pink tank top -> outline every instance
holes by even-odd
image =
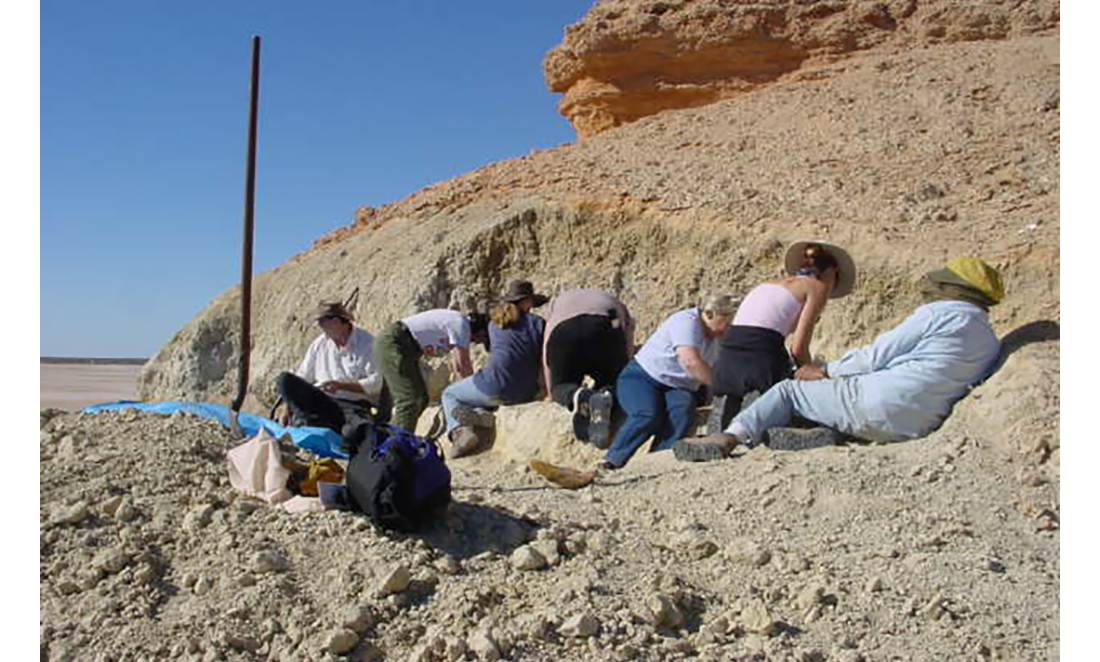
[[[740,305],[732,323],[736,325],[760,327],[771,329],[786,337],[794,330],[803,307],[795,295],[779,284],[771,283],[763,283],[752,289]]]

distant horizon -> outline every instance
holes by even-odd
[[[141,364],[148,362],[149,358],[129,357],[72,357],[40,356],[40,364],[120,364],[124,365]]]

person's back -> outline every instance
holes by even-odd
[[[522,314],[516,322],[504,329],[493,321],[489,326],[490,356],[488,364],[474,374],[474,383],[485,393],[500,397],[505,404],[528,402],[538,393],[539,374],[541,367],[541,351],[545,321],[539,316],[529,312]]]

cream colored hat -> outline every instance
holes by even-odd
[[[794,275],[802,267],[806,248],[812,245],[819,246],[834,258],[838,265],[838,272],[837,282],[830,296],[831,299],[840,298],[850,293],[854,286],[857,274],[856,266],[853,259],[843,248],[825,241],[809,240],[792,243],[788,249],[784,261],[785,269],[788,275]]]

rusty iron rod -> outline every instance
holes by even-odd
[[[257,128],[257,118],[259,91],[260,47],[261,40],[259,36],[253,36],[251,40],[251,69],[249,119],[244,213],[244,229],[241,280],[241,338],[238,391],[231,407],[233,412],[239,412],[245,398],[248,384],[250,362],[251,292],[256,160]]]

